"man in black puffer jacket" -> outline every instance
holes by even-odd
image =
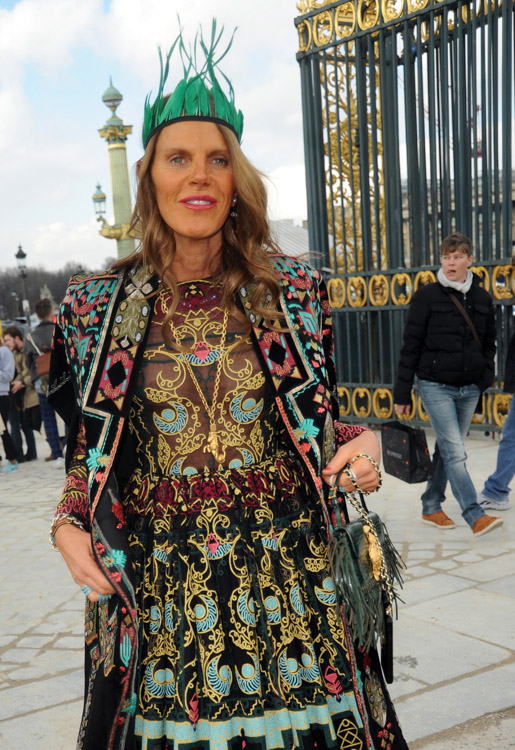
[[[496,347],[496,329],[491,296],[481,287],[479,278],[469,270],[473,260],[471,241],[462,234],[456,233],[446,237],[441,246],[441,266],[437,275],[438,281],[424,286],[414,295],[408,314],[394,391],[395,410],[399,417],[408,414],[411,408],[411,393],[414,377],[418,376],[420,396],[437,438],[433,460],[433,474],[422,496],[422,519],[424,523],[442,529],[454,528],[455,524],[442,510],[447,479],[462,510],[462,515],[476,537],[502,524],[501,519],[488,516],[477,502],[477,494],[466,467],[465,438],[481,393],[492,384],[494,376],[494,359]]]

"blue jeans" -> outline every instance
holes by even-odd
[[[509,411],[502,429],[502,437],[498,449],[496,471],[486,480],[483,492],[488,497],[500,501],[508,501],[510,489],[508,485],[515,473],[515,396],[512,398]]]
[[[436,443],[433,458],[433,476],[428,482],[422,497],[423,514],[430,514],[442,510],[441,505],[445,498],[445,488],[449,479],[453,494],[461,507],[463,519],[472,527],[475,521],[485,513],[477,502],[477,494],[466,467],[466,455],[464,441],[478,402],[480,391],[476,385],[468,385],[459,387],[425,380],[419,380],[419,389],[423,404],[436,435]]]
[[[56,459],[63,456],[61,446],[56,418],[54,410],[49,404],[47,400],[46,395],[38,391],[38,396],[40,405],[42,420],[44,425],[47,442],[49,443],[53,459]]]

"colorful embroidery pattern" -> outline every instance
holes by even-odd
[[[159,311],[146,310],[157,280],[144,269],[125,278],[111,275],[77,280],[71,285],[60,321],[61,373],[56,373],[53,394],[68,395],[64,348],[77,383],[84,427],[59,511],[89,519],[98,561],[118,592],[103,613],[93,606],[86,623],[86,671],[89,677],[78,747],[96,750],[99,736],[110,750],[128,747],[162,750],[172,744],[207,748],[323,747],[348,750],[406,747],[383,683],[379,684],[386,702],[386,721],[378,710],[377,655],[364,665],[364,655],[349,652],[334,603],[334,586],[327,567],[326,530],[322,521],[319,470],[334,451],[335,387],[331,355],[330,310],[318,272],[295,260],[276,257],[275,262],[283,292],[282,305],[289,331],[270,330],[252,310],[246,290],[239,290],[245,311],[253,326],[252,341],[243,341],[237,324],[231,320],[217,418],[227,448],[223,467],[218,467],[204,450],[207,421],[177,353],[164,347],[159,331]],[[219,296],[216,287],[199,281],[186,289],[175,322],[189,335],[190,359],[207,398],[212,393],[214,371],[219,360]],[[135,467],[128,484],[114,481],[113,461],[120,456],[122,438],[124,467]],[[362,429],[336,425],[336,445],[349,439]],[[89,506],[86,510],[85,474],[89,480]],[[270,370],[268,383],[261,362]]]

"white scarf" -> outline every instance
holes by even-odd
[[[443,286],[452,288],[461,293],[466,294],[472,286],[473,280],[473,274],[468,268],[467,274],[465,281],[461,282],[449,280],[445,275],[443,268],[440,268],[437,273],[437,278],[439,283]]]

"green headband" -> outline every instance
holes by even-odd
[[[150,104],[150,94],[146,97],[144,109],[143,144],[145,149],[151,136],[167,125],[184,120],[201,120],[215,122],[229,127],[235,134],[240,142],[243,129],[243,113],[235,108],[233,87],[227,76],[219,70],[227,85],[227,95],[222,89],[215,75],[215,70],[232,45],[233,36],[224,51],[216,59],[216,50],[223,33],[223,27],[217,37],[216,30],[216,22],[213,18],[210,47],[206,45],[201,31],[195,37],[193,49],[188,52],[185,47],[181,31],[167,54],[164,66],[161,48],[158,49],[160,61],[160,79],[159,88],[154,103]],[[163,91],[169,72],[169,66],[171,55],[178,44],[183,67],[184,76],[169,97],[164,97]],[[199,44],[205,59],[200,67],[196,61]]]

